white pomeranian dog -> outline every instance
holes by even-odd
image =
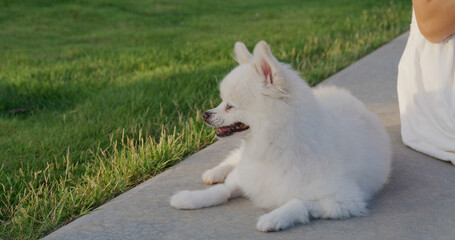
[[[252,56],[243,43],[237,42],[234,49],[238,66],[224,78],[220,85],[221,105],[204,113],[203,118],[209,125],[217,127],[217,136],[225,137],[247,130],[244,135],[241,147],[230,154],[225,161],[212,169],[205,171],[202,177],[204,182],[208,184],[221,183],[204,190],[177,192],[170,200],[171,206],[178,209],[198,209],[222,204],[232,198],[244,196],[252,200],[257,206],[274,210],[258,218],[257,227],[260,232],[278,231],[299,223],[308,223],[310,218],[331,218],[336,219],[367,214],[367,200],[387,182],[390,171],[391,157],[389,137],[377,116],[373,114],[357,99],[345,90],[334,87],[324,87],[310,88],[290,66],[277,61],[266,42],[260,41],[255,48]]]

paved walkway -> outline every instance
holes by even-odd
[[[169,198],[176,190],[205,188],[200,176],[205,169],[215,166],[236,144],[234,139],[219,141],[185,160],[176,166],[123,194],[102,206],[90,214],[82,217],[49,235],[44,239],[213,239],[335,239],[339,240],[366,239],[455,239],[455,167],[448,163],[436,160],[407,148],[401,142],[396,90],[397,65],[406,44],[407,33],[391,42],[328,79],[322,84],[333,84],[347,88],[356,96],[366,103],[370,109],[379,114],[391,137],[393,148],[393,169],[390,182],[377,197],[372,200],[369,205],[370,212],[369,216],[338,220],[314,220],[310,224],[298,226],[286,231],[275,233],[261,233],[255,229],[257,218],[268,211],[256,207],[247,199],[236,199],[222,206],[198,210],[183,211],[172,209],[169,205]]]

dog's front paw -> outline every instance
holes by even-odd
[[[215,169],[209,169],[205,171],[202,176],[202,179],[204,183],[209,185],[213,184],[220,183],[224,182],[225,176],[225,175],[222,171]]]
[[[196,203],[193,200],[192,194],[191,191],[185,190],[184,191],[180,191],[175,194],[171,197],[170,204],[173,207],[177,209],[194,209],[198,208]]]
[[[279,217],[274,214],[269,213],[269,214],[262,215],[259,219],[256,226],[259,231],[264,232],[270,232],[279,231],[284,229],[288,227],[285,222],[280,219]]]

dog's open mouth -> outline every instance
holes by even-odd
[[[216,133],[218,137],[224,137],[229,136],[235,133],[236,132],[240,132],[248,129],[249,127],[249,126],[240,122],[238,122],[229,126],[225,126],[217,128]]]

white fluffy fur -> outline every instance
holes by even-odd
[[[178,209],[194,209],[222,204],[230,198],[245,196],[252,200],[257,206],[274,210],[260,217],[257,226],[259,231],[276,231],[287,228],[297,223],[307,223],[310,217],[317,218],[343,218],[367,214],[366,204],[369,198],[382,187],[387,180],[390,172],[390,158],[391,154],[388,135],[377,117],[366,109],[362,103],[345,90],[334,87],[319,87],[312,89],[287,65],[278,62],[272,54],[267,44],[263,40],[256,45],[253,56],[242,43],[236,43],[235,48],[236,60],[241,64],[227,75],[221,83],[220,90],[222,102],[217,108],[209,110],[213,113],[209,122],[216,127],[229,125],[240,121],[250,126],[241,147],[232,153],[226,160],[216,167],[203,173],[203,181],[208,184],[225,182],[201,191],[180,191],[171,198],[171,205]],[[234,108],[225,110],[228,103]]]

